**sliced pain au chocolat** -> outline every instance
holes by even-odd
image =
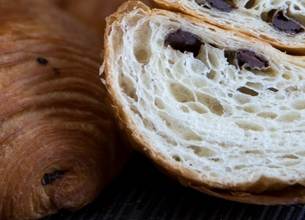
[[[240,68],[244,68],[254,70],[265,70],[269,68],[270,66],[269,62],[266,58],[261,55],[258,54],[253,51],[246,49],[240,49],[236,51],[225,51],[225,55],[229,63],[233,65],[237,66]]]
[[[240,49],[236,51],[225,51],[225,55],[229,63],[236,66],[240,68],[254,69],[259,70],[265,70],[270,67],[269,62],[266,58],[258,54],[253,51],[245,49]],[[192,52],[195,58],[199,54],[201,46],[203,43],[198,36],[190,32],[179,29],[178,30],[167,35],[165,41],[165,46],[169,46],[174,49],[184,53],[185,52]]]
[[[176,50],[178,50],[184,53],[185,52],[191,52],[196,57],[199,53],[202,44],[203,44],[198,36],[190,32],[181,30],[182,29],[178,29],[178,30],[167,35],[166,39],[165,40],[165,46],[169,46]]]
[[[230,12],[235,9],[237,8],[234,3],[230,0],[195,0],[198,5],[209,8],[214,8],[220,11],[226,12]]]
[[[262,13],[268,16],[266,17],[268,18],[263,18],[264,21],[269,22],[271,23],[274,28],[280,31],[290,34],[296,34],[301,33],[305,31],[305,27],[300,22],[293,18],[289,16],[285,10],[276,10],[274,9],[267,13]],[[225,12],[230,12],[235,9],[237,9],[237,7],[232,0],[195,0],[197,4],[203,7],[208,8],[212,8]]]

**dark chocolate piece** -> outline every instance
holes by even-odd
[[[278,92],[279,90],[275,88],[272,87],[270,88],[267,89],[273,92]]]
[[[47,65],[48,64],[48,60],[42,57],[38,57],[36,60],[38,64],[43,65]]]
[[[268,12],[263,12],[261,15],[262,20],[268,23],[272,23],[273,16],[275,15],[277,11],[276,9],[273,9]]]
[[[51,173],[48,173],[44,174],[44,175],[41,182],[43,186],[45,186],[51,184],[57,180],[62,178],[65,174],[67,172],[63,171],[57,170]]]
[[[257,1],[258,0],[250,0],[246,3],[245,7],[246,9],[250,9],[254,7]]]
[[[237,63],[240,68],[245,67],[243,68],[255,69],[259,70],[266,69],[269,67],[270,67],[268,60],[262,56],[255,53],[255,52],[245,49],[241,49],[236,51],[236,59]]]
[[[284,11],[280,10],[273,15],[272,21],[272,25],[277,29],[283,32],[290,34],[297,34],[305,31],[304,27],[301,24],[292,18],[289,17]]]
[[[189,32],[178,29],[180,30],[178,30],[167,35],[166,39],[165,40],[165,46],[170,46],[174,49],[178,50],[184,53],[185,52],[189,52],[193,53],[195,57],[198,55],[202,44],[203,44],[198,36],[195,35]]]
[[[210,7],[211,7],[224,12],[230,12],[234,9],[236,8],[236,7],[232,1],[228,0],[196,0],[196,3],[200,5],[201,6],[205,7],[207,2]]]
[[[254,96],[258,96],[259,94],[259,93],[247,87],[241,87],[237,89],[238,91],[247,95]]]

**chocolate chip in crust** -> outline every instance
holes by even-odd
[[[48,173],[44,174],[44,175],[41,181],[41,184],[44,186],[51,184],[57,180],[62,178],[65,174],[67,172],[63,171],[57,170],[51,173]]]
[[[236,7],[232,1],[228,0],[196,0],[196,3],[199,5],[204,7],[207,4],[211,7],[224,12],[230,12],[235,9],[236,9]]]
[[[272,25],[277,29],[283,32],[290,34],[297,34],[303,32],[305,30],[303,26],[295,20],[289,17],[284,11],[280,10],[275,13],[274,14],[272,20]]]
[[[266,69],[270,67],[270,65],[268,61],[265,57],[261,56],[250,50],[245,49],[241,49],[236,51],[236,56],[235,58],[237,63],[240,68],[246,68],[253,69],[262,70]]]
[[[178,50],[184,53],[185,52],[191,52],[196,57],[199,53],[202,44],[203,44],[198,36],[189,32],[178,29],[180,30],[178,30],[167,35],[166,39],[165,40],[165,46],[171,46],[173,49]]]
[[[279,90],[275,88],[271,87],[267,89],[273,92],[278,92]]]
[[[47,59],[42,57],[38,57],[36,60],[38,64],[43,65],[44,65],[44,66],[48,64],[48,60]]]
[[[257,96],[260,94],[254,90],[251,89],[247,87],[241,87],[237,89],[238,91],[247,95],[253,96]]]

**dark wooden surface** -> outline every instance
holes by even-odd
[[[57,215],[44,219],[45,220],[198,220],[296,220],[305,220],[305,206],[276,206],[270,207],[262,206],[246,205],[225,201],[207,196],[188,188],[186,188],[169,179],[157,170],[153,165],[140,155],[135,155],[121,176],[115,180],[113,184],[106,190],[103,195],[92,204],[82,210],[75,213],[71,213],[64,211]]]

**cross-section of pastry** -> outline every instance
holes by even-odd
[[[225,28],[244,33],[269,42],[276,47],[280,48],[288,52],[305,55],[305,0],[284,0],[280,1],[274,0],[154,0],[159,4],[164,6],[167,8],[175,9],[197,17],[203,20]]]
[[[141,3],[132,1],[121,7],[119,11],[108,19],[105,41],[105,82],[119,121],[135,146],[146,154],[161,167],[184,184],[212,195],[241,202],[261,204],[285,204],[305,202],[305,150],[303,141],[305,137],[305,69],[286,54],[265,43],[252,38],[243,38],[235,33],[221,29],[185,15],[157,9],[152,10]]]
[[[77,22],[53,8],[44,1],[34,4],[25,0],[17,0],[0,3],[0,104],[0,220],[36,219],[63,209],[73,210],[81,207],[93,200],[102,189],[120,169],[126,156],[125,149],[119,148],[112,118],[105,103],[105,89],[101,86],[98,74],[100,59],[99,38]]]

